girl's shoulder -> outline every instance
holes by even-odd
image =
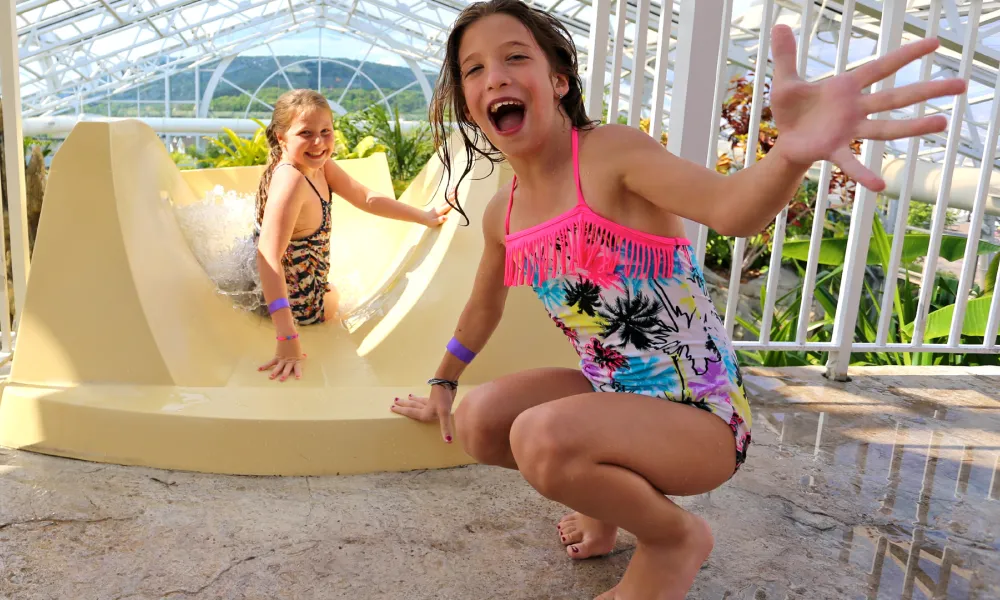
[[[275,202],[291,202],[296,198],[301,196],[300,192],[304,192],[308,184],[305,175],[292,165],[283,163],[288,166],[277,166],[273,172],[269,183],[268,196],[268,203]]]
[[[599,146],[598,151],[603,154],[610,150],[632,147],[637,143],[646,143],[652,139],[648,134],[636,127],[612,123],[600,124],[588,129],[580,129],[581,149],[588,142],[593,146]]]

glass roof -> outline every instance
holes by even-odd
[[[74,113],[90,99],[109,96],[198,65],[210,70],[224,58],[273,45],[288,37],[319,30],[358,40],[397,55],[415,67],[436,74],[448,30],[456,15],[469,2],[458,0],[17,0],[16,8],[20,55],[23,115],[27,117]],[[1000,59],[1000,0],[934,0],[942,6],[939,33],[944,45],[935,56],[934,78],[952,76],[958,69],[967,27],[978,25],[978,38],[959,155],[973,160],[981,157]],[[812,0],[819,15],[811,27],[807,73],[810,79],[832,73],[843,4],[835,0]],[[734,68],[754,69],[763,0],[733,0],[733,15],[729,56]],[[557,14],[573,35],[579,49],[581,67],[586,64],[588,30],[595,13],[590,0],[536,0],[533,4]],[[857,0],[849,58],[851,65],[868,59],[874,52],[883,2]],[[926,28],[931,0],[909,0],[903,41],[920,37]],[[658,39],[656,29],[663,2],[652,2],[644,63],[650,90]],[[803,0],[776,0],[774,19],[799,30]],[[631,45],[636,27],[631,23],[625,34],[624,74],[631,71],[635,54]],[[673,14],[670,44],[676,43],[680,2],[667,2]],[[897,85],[917,79],[920,66],[913,64],[900,75]],[[978,24],[968,23],[972,2],[983,5]],[[943,149],[944,135],[937,150],[930,140],[923,150],[932,159]],[[928,110],[951,114],[950,102],[940,102]],[[630,21],[634,20],[638,0],[625,0]],[[627,106],[628,78],[623,75],[622,106]],[[611,3],[613,23],[618,2]],[[328,49],[323,55],[336,58],[336,52]],[[889,148],[900,153],[905,146]],[[668,87],[674,74],[668,71]],[[669,88],[665,105],[669,112]]]

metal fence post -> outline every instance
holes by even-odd
[[[840,288],[832,342],[838,349],[829,353],[826,369],[826,377],[840,381],[846,381],[853,346],[873,221],[878,194],[857,184],[851,218],[846,259]],[[907,0],[885,0],[876,52],[879,57],[898,47],[901,41]],[[881,173],[882,157],[885,143],[881,141],[865,140],[862,147],[862,163],[876,173]],[[872,85],[872,92],[893,87],[894,75]],[[876,116],[884,119],[887,115],[881,114]]]

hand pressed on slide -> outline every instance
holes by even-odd
[[[447,219],[447,213],[452,210],[452,206],[446,202],[442,204],[424,211],[425,218],[423,224],[428,227],[436,227],[442,225]]]
[[[777,25],[772,30],[774,72],[771,107],[780,136],[776,147],[785,158],[795,164],[810,165],[819,160],[830,160],[848,176],[873,191],[881,191],[885,186],[885,181],[856,159],[849,146],[854,139],[891,140],[943,131],[947,125],[945,117],[938,114],[917,119],[872,119],[867,116],[910,106],[930,99],[961,94],[967,90],[963,79],[953,78],[918,82],[869,94],[863,93],[866,88],[894,74],[905,65],[934,51],[940,45],[936,38],[923,39],[903,46],[857,68],[817,82],[806,82],[797,72],[795,38],[789,26]]]
[[[394,412],[424,423],[439,422],[443,439],[447,443],[451,443],[453,439],[451,424],[451,410],[456,392],[437,385],[431,387],[430,398],[416,397],[411,394],[406,398],[396,398],[390,409]]]
[[[277,346],[274,358],[258,368],[258,371],[271,370],[269,378],[272,380],[280,376],[279,381],[285,381],[290,375],[294,373],[296,379],[300,379],[302,372],[301,361],[306,358],[306,354],[301,351],[301,347],[297,338],[290,340],[281,340],[277,342]]]

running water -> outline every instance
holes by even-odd
[[[198,202],[183,206],[174,205],[175,215],[192,252],[220,294],[230,297],[235,307],[252,312],[262,312],[264,304],[256,262],[256,247],[253,239],[255,215],[255,195],[226,190],[220,185],[211,190]],[[361,275],[346,259],[351,254],[339,246],[335,230],[331,239],[331,271],[330,282],[339,292],[342,312],[353,310],[360,300],[362,292],[360,288]]]

